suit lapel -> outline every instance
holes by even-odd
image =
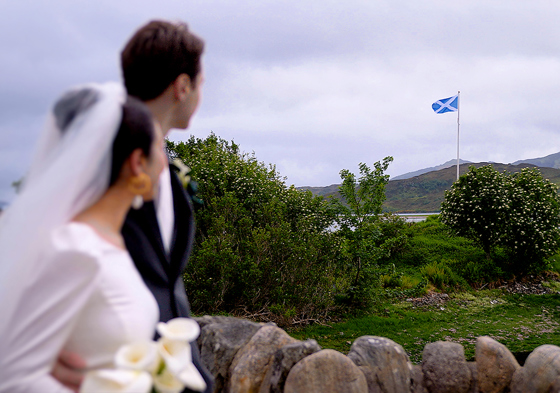
[[[167,281],[169,274],[169,259],[164,249],[153,201],[148,201],[138,210],[131,209],[129,216],[131,217],[132,221],[137,223],[141,230],[145,235],[142,239],[150,243],[151,247],[150,248],[156,253],[158,261],[166,261],[166,263],[153,263],[153,261],[145,261],[150,264],[152,269],[156,271],[159,276]],[[146,247],[141,244],[137,246],[142,250]]]
[[[171,170],[171,182],[173,195],[174,211],[174,229],[172,242],[172,246],[170,254],[171,266],[173,277],[175,277],[184,270],[192,245],[194,238],[194,219],[192,202],[186,193],[182,185],[175,172]]]
[[[142,208],[144,211],[144,216],[146,220],[146,233],[149,233],[148,239],[149,238],[160,259],[169,262],[169,260],[165,252],[162,238],[160,230],[154,203],[153,201],[148,201],[150,202],[146,202]]]
[[[129,211],[124,231],[132,235],[128,237],[127,246],[140,271],[151,271],[168,283],[174,283],[185,268],[194,239],[195,230],[193,208],[192,203],[171,165],[171,184],[173,199],[174,227],[172,236],[170,252],[165,251],[155,208],[153,201],[146,202],[140,209]]]

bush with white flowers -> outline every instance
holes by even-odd
[[[560,199],[556,186],[544,178],[536,168],[524,168],[518,173],[498,173],[490,164],[479,168],[472,166],[466,174],[460,177],[446,193],[441,208],[441,221],[453,230],[454,234],[475,240],[480,244],[489,257],[495,247],[500,246],[505,249],[509,257],[508,269],[517,274],[546,268],[544,260],[557,252],[560,245]]]

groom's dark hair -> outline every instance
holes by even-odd
[[[187,74],[193,84],[201,68],[201,58],[204,48],[204,41],[191,32],[186,23],[180,22],[175,23],[164,21],[156,20],[150,22],[139,29],[128,42],[121,53],[121,64],[125,85],[129,94],[145,101],[157,98],[181,74]]]

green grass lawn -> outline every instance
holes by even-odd
[[[451,294],[448,303],[436,306],[423,306],[414,308],[410,302],[403,301],[383,304],[371,315],[353,318],[328,326],[314,325],[299,330],[289,331],[290,335],[299,340],[314,339],[324,348],[331,348],[346,354],[355,338],[366,335],[381,336],[391,339],[404,347],[413,363],[420,363],[423,349],[426,344],[440,340],[460,343],[464,347],[467,360],[474,360],[476,337],[487,335],[507,346],[510,351],[516,353],[529,352],[540,345],[549,344],[560,345],[560,295],[528,295],[508,294],[500,290],[482,290],[482,291]]]

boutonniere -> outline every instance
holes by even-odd
[[[178,158],[173,159],[173,163],[177,169],[177,175],[181,182],[181,183],[186,190],[191,180],[191,178],[188,174],[190,173],[191,169],[186,165]]]
[[[176,173],[182,185],[191,197],[192,201],[199,205],[204,205],[203,201],[195,195],[198,191],[198,185],[196,181],[192,180],[189,174],[191,170],[188,166],[183,163],[179,158],[175,158],[172,163],[177,169]]]

